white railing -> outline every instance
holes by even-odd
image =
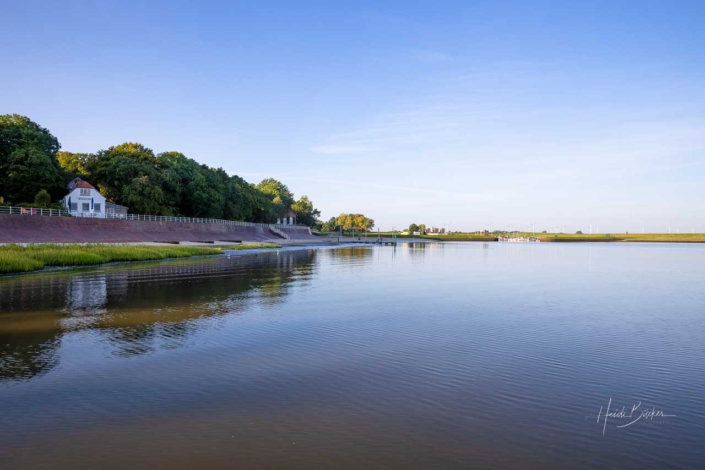
[[[0,214],[12,214],[27,215],[50,216],[70,216],[69,212],[65,210],[50,209],[36,208],[16,206],[0,206]]]
[[[85,212],[50,209],[45,209],[16,206],[0,206],[0,214],[16,214],[29,215],[52,216],[65,216],[116,219],[125,220],[144,221],[167,222],[198,223],[227,225],[270,228],[285,227],[298,227],[294,225],[257,223],[219,219],[186,217],[148,215],[111,213],[105,214],[93,212]],[[281,235],[288,239],[289,237],[282,232]]]
[[[90,218],[103,218],[102,214],[98,212],[88,212],[70,211],[70,215],[73,217]]]
[[[140,214],[106,214],[106,218],[114,219],[146,221],[167,222],[198,223],[212,224],[229,225],[253,227],[263,227],[267,228],[280,227],[294,227],[290,225],[275,224],[253,223],[249,222],[220,219],[169,216],[144,215]]]

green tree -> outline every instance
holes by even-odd
[[[23,116],[15,114],[0,116],[0,195],[13,202],[30,202],[40,190],[45,189],[55,198],[63,196],[63,179],[61,169],[56,158],[60,145],[57,139],[49,131]]]
[[[413,223],[411,223],[408,229],[410,234],[412,234],[415,232],[419,231],[419,227],[417,224]]]
[[[163,194],[161,188],[150,181],[148,176],[139,176],[134,178],[129,184],[123,187],[123,192],[121,197],[121,201],[130,207],[133,212],[145,214],[160,214],[163,202]]]
[[[348,214],[340,214],[336,219],[336,226],[345,231],[352,230],[354,226],[352,217]]]
[[[314,208],[313,204],[305,194],[297,201],[292,204],[291,208],[296,214],[296,219],[298,223],[310,227],[314,227],[317,221],[317,217],[320,216],[320,211]]]
[[[322,224],[321,230],[325,232],[332,232],[337,230],[337,226],[336,217],[331,217],[330,219]]]
[[[313,227],[320,213],[306,196],[295,201],[294,196],[285,184],[272,178],[266,179],[256,186],[235,175],[229,175],[221,168],[212,168],[202,165],[178,152],[165,152],[156,156],[152,150],[139,143],[124,143],[92,154],[61,152],[58,140],[45,129],[22,115],[0,115],[0,197],[6,198],[8,202],[29,202],[40,190],[46,189],[51,199],[56,200],[66,195],[64,183],[79,175],[96,186],[109,202],[127,206],[132,213],[191,216],[272,223],[290,208],[296,212],[299,222]],[[370,220],[360,222],[353,217],[350,224],[355,227],[373,224]]]
[[[87,166],[89,161],[93,156],[85,153],[74,153],[63,151],[59,151],[57,154],[57,160],[60,166],[69,180],[75,177],[79,177],[86,179],[90,177],[90,173]]]
[[[237,200],[242,201],[235,206],[231,206],[235,215],[234,220],[241,220],[265,223],[271,223],[277,220],[280,215],[279,210],[270,199],[269,196],[260,191],[253,185],[247,182],[239,176],[234,175],[230,179],[230,187],[233,194],[237,194],[237,199],[233,199],[234,203]]]
[[[260,191],[268,196],[275,205],[280,213],[279,215],[283,214],[286,211],[291,208],[294,202],[294,196],[293,194],[286,185],[275,179],[271,178],[268,178],[261,181],[256,187]]]
[[[425,224],[419,224],[418,229],[420,230],[418,230],[422,235],[426,233],[426,228]]]
[[[43,189],[40,191],[35,195],[34,202],[37,205],[39,205],[45,208],[49,206],[51,203],[51,197],[47,191]]]
[[[336,226],[341,227],[346,231],[352,230],[365,231],[369,231],[374,225],[374,220],[366,217],[361,214],[340,214],[335,221]]]
[[[354,222],[356,229],[365,231],[369,231],[374,225],[374,221],[361,214],[353,214]]]
[[[139,143],[124,143],[99,152],[86,158],[85,167],[91,176],[92,181],[108,201],[129,207],[130,212],[136,213],[162,215],[173,215],[174,211],[162,189],[163,180],[159,162],[152,150]]]

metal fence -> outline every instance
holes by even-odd
[[[256,223],[218,219],[185,217],[163,216],[135,214],[100,214],[88,212],[82,213],[83,212],[52,209],[33,208],[17,206],[0,206],[0,214],[14,214],[27,215],[50,216],[64,216],[113,219],[140,221],[173,222],[215,224],[252,227],[275,228],[288,228],[297,226],[278,224],[272,224]]]
[[[294,227],[290,225],[256,223],[219,219],[186,217],[166,216],[162,216],[135,214],[106,214],[106,218],[126,220],[140,220],[145,221],[168,222],[196,223],[230,225],[253,227],[264,227],[268,228],[285,227]]]
[[[70,216],[69,212],[65,210],[51,209],[36,208],[15,206],[0,206],[0,214],[12,214],[27,215],[50,216]]]

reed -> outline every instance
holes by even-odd
[[[34,271],[42,269],[46,266],[79,266],[96,265],[110,262],[125,261],[140,261],[222,254],[219,249],[189,246],[159,246],[137,245],[102,245],[98,244],[80,245],[63,245],[49,244],[22,246],[11,244],[0,247],[0,273],[16,273]]]

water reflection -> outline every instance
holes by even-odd
[[[59,361],[57,351],[60,345],[60,334],[59,319],[55,317],[40,318],[33,315],[20,322],[15,319],[3,319],[3,324],[0,330],[0,381],[15,380],[25,380],[43,375],[57,365]]]
[[[403,254],[412,256],[413,257],[423,257],[426,253],[427,247],[430,245],[426,243],[405,243],[401,245]]]
[[[475,468],[700,468],[705,460],[704,337],[705,245],[577,244],[459,243],[365,247],[133,265],[0,279],[0,375],[0,466],[2,470],[36,468],[180,468],[195,464],[209,468],[383,468],[388,469]],[[678,415],[672,422],[639,424],[618,430],[616,418],[605,430],[594,418],[610,398],[621,407],[641,403]]]
[[[366,261],[372,258],[373,254],[373,249],[368,246],[347,246],[332,250],[325,250],[324,252],[328,258],[332,260],[353,261]]]
[[[28,380],[46,373],[59,363],[58,349],[65,334],[84,330],[98,332],[109,346],[110,354],[124,357],[145,354],[161,349],[179,348],[198,330],[203,320],[214,316],[241,312],[255,302],[264,307],[280,304],[289,294],[292,283],[296,282],[300,288],[305,288],[308,280],[315,273],[317,251],[301,251],[289,252],[117,266],[90,270],[59,272],[0,279],[0,381]],[[349,252],[341,256],[359,256]]]

